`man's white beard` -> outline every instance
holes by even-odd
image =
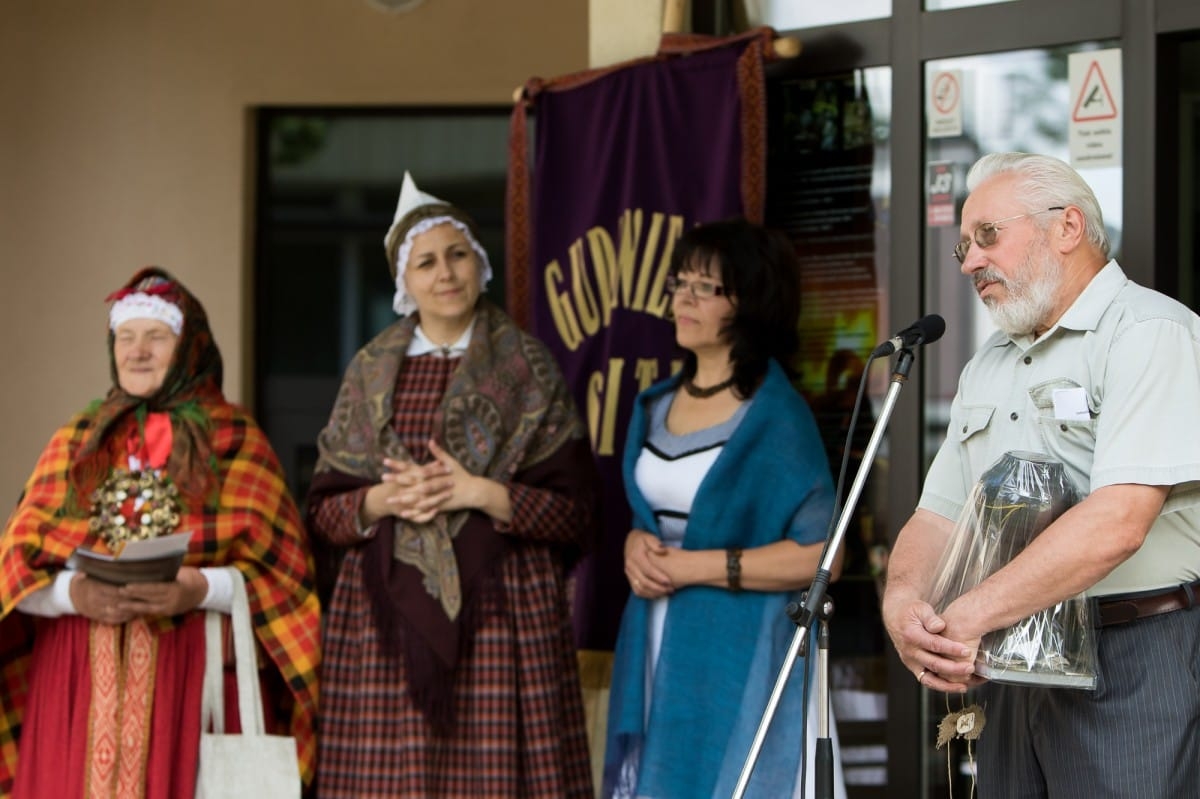
[[[1034,244],[1014,278],[1007,279],[991,268],[983,270],[975,275],[976,282],[991,281],[999,282],[1005,288],[1006,298],[1002,302],[992,298],[983,300],[996,326],[1011,337],[1032,334],[1036,328],[1044,324],[1055,307],[1056,295],[1060,285],[1059,267],[1052,254]]]

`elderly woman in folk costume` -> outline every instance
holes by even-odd
[[[0,797],[105,796],[177,799],[194,794],[199,749],[201,697],[205,659],[205,610],[230,611],[236,569],[244,577],[258,642],[268,728],[296,736],[303,776],[313,775],[319,615],[301,523],[275,456],[259,427],[244,411],[226,402],[221,391],[222,363],[201,304],[176,280],[162,269],[147,268],[111,297],[109,348],[113,382],[110,392],[58,430],[44,451],[0,540]],[[109,585],[74,569],[71,555],[77,547],[115,553],[128,541],[191,531],[187,553],[174,581]],[[227,715],[236,731],[236,698],[226,689]]]
[[[592,797],[588,752],[566,589],[567,571],[594,534],[590,447],[559,371],[547,350],[480,295],[492,271],[469,218],[460,209],[419,191],[406,173],[396,218],[384,241],[396,288],[394,308],[402,317],[360,350],[347,370],[328,425],[319,436],[319,459],[309,501],[310,523],[320,538],[345,549],[325,628],[318,792],[321,797]]]

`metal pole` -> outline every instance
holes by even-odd
[[[797,627],[757,730],[731,799],[742,799],[744,795],[767,733],[793,668],[795,659],[811,628],[813,619],[820,616],[817,610],[823,606],[833,563],[857,503],[901,389],[906,382],[915,357],[909,348],[900,349],[895,370],[879,416],[832,536],[827,540],[813,583],[808,592],[802,609],[793,620]],[[818,659],[819,668],[828,669],[827,657]],[[828,696],[818,696],[821,703],[828,702]],[[827,739],[829,730],[818,730]],[[832,797],[832,783],[829,788]]]

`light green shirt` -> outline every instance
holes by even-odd
[[[1172,485],[1163,509],[1141,549],[1088,591],[1093,596],[1159,588],[1200,579],[1200,318],[1181,303],[1131,282],[1115,261],[1108,262],[1052,329],[1037,339],[994,333],[963,370],[952,406],[947,437],[927,475],[919,507],[957,521],[977,479],[1007,451],[1022,450],[1044,453],[1062,462],[1081,495],[1112,484]]]

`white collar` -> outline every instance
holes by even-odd
[[[460,357],[466,352],[473,329],[475,321],[473,317],[471,322],[461,336],[455,341],[448,345],[437,344],[429,339],[419,324],[415,328],[414,335],[408,347],[406,355],[412,357],[433,353],[443,357]]]

